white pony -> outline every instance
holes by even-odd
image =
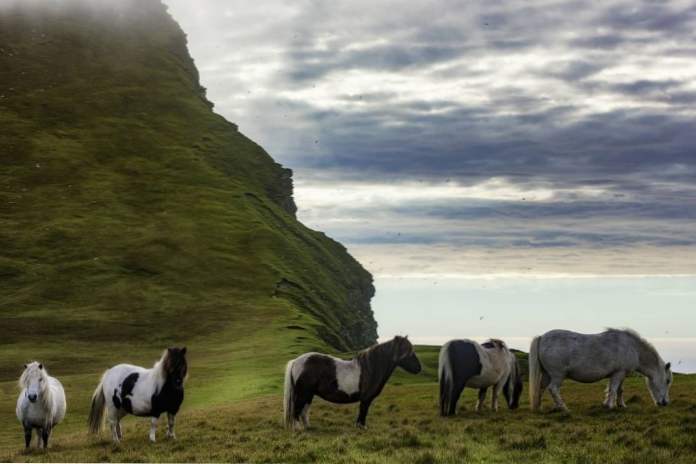
[[[66,399],[64,390],[62,385],[56,378],[49,376],[43,365],[37,362],[27,364],[19,380],[19,387],[21,391],[17,401],[16,414],[24,429],[26,449],[30,446],[33,429],[37,429],[37,446],[46,449],[53,427],[62,421],[66,412]]]
[[[166,412],[168,417],[168,428],[166,436],[175,439],[175,417],[184,399],[184,382],[187,376],[186,347],[182,348],[169,348],[165,350],[160,360],[150,369],[128,364],[120,364],[109,369],[105,372],[93,395],[89,421],[89,431],[94,434],[100,432],[105,409],[112,434],[113,442],[118,443],[123,437],[119,420],[128,414],[144,417],[151,417],[150,441],[155,442],[157,422],[162,413]]]

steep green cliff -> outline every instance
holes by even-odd
[[[298,321],[286,328],[322,340],[337,350],[357,349],[376,341],[376,326],[369,303],[374,292],[371,275],[336,242],[296,221],[290,171],[275,163],[263,149],[237,131],[236,126],[213,112],[187,50],[185,35],[158,0],[91,2],[69,0],[62,2],[18,2],[0,7],[0,343],[9,346],[31,337],[93,341],[135,341],[144,337],[160,337],[163,342],[212,333],[222,324],[233,325],[241,301],[261,302]]]

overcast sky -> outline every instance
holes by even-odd
[[[378,283],[396,279],[549,278],[580,276],[696,275],[696,5],[691,1],[421,1],[294,1],[164,0],[189,37],[189,46],[217,112],[238,124],[241,131],[265,147],[275,159],[294,170],[299,217],[306,223],[343,242],[377,277]],[[696,304],[695,294],[681,291],[683,305]],[[390,306],[378,297],[376,309]]]
[[[265,147],[275,159],[294,169],[301,219],[343,242],[368,265],[378,255],[381,263],[371,268],[376,274],[441,273],[502,273],[560,273],[683,274],[696,272],[696,7],[693,2],[577,1],[496,2],[446,1],[290,1],[166,0],[171,12],[189,35],[190,48],[217,111],[240,125],[240,130]]]

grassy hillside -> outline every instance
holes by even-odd
[[[236,126],[213,112],[186,47],[186,37],[158,0],[124,0],[117,2],[62,1],[52,2],[30,0],[0,3],[0,447],[15,440],[15,382],[25,361],[39,359],[64,382],[69,392],[68,425],[82,423],[90,393],[103,369],[120,361],[152,365],[166,345],[189,345],[191,377],[187,408],[277,391],[278,372],[289,357],[307,349],[344,351],[364,347],[376,339],[376,325],[369,305],[374,290],[371,277],[338,243],[296,221],[290,171],[275,163],[263,149],[237,131]]]

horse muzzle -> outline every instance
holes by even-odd
[[[29,401],[33,403],[37,401],[38,395],[36,394],[28,394],[27,397],[29,400]]]
[[[669,403],[669,401],[665,399],[663,399],[658,402],[657,403],[658,406],[663,407],[667,406]]]

